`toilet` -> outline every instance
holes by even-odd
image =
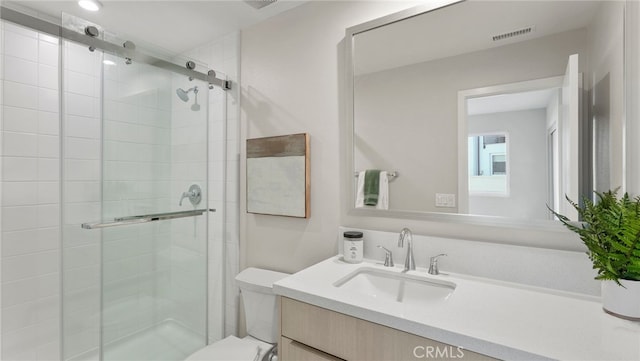
[[[188,357],[185,361],[212,361],[216,360],[233,361],[262,361],[264,357],[266,361],[277,361],[276,357],[266,357],[274,347],[279,338],[278,327],[276,297],[272,290],[273,283],[289,275],[284,273],[255,268],[247,268],[238,274],[235,279],[240,290],[245,312],[247,336],[241,339],[234,336],[229,336],[197,351]]]

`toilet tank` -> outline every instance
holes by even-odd
[[[279,337],[278,330],[278,311],[276,301],[276,296],[273,292],[272,284],[277,281],[288,276],[288,274],[267,270],[255,268],[248,268],[240,272],[236,277],[236,283],[240,290],[245,314],[247,332],[250,336],[269,343],[276,343]]]

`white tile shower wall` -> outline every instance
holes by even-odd
[[[172,76],[167,72],[151,66],[134,62],[126,66],[122,59],[104,55],[116,65],[104,66],[104,160],[103,218],[111,219],[116,217],[165,212],[172,209],[177,200],[171,194],[172,171]],[[171,221],[104,230],[103,237],[103,346],[107,352],[122,339],[176,318],[176,305],[171,285],[176,281],[173,264],[178,263],[172,242],[172,234],[179,223]]]
[[[205,208],[208,197],[207,184],[207,117],[206,106],[201,106],[198,111],[191,109],[196,102],[201,103],[206,101],[209,90],[207,84],[198,80],[190,81],[187,76],[174,74],[172,78],[171,97],[169,101],[171,105],[171,157],[172,161],[171,178],[171,209],[176,211],[197,208]],[[172,259],[171,266],[171,301],[173,305],[172,315],[174,320],[194,333],[203,336],[209,323],[202,316],[207,313],[206,295],[207,273],[207,230],[206,216],[174,221],[172,223],[171,248]],[[202,202],[194,206],[186,197],[179,206],[181,194],[188,190],[192,184],[200,185],[202,192]],[[198,91],[188,93],[189,100],[185,102],[178,98],[173,90],[180,88],[186,90],[196,87]]]
[[[1,160],[1,249],[2,317],[1,321],[2,353],[0,357],[4,360],[58,360],[60,338],[58,327],[60,316],[59,268],[60,247],[59,210],[60,198],[59,150],[58,43],[56,39],[3,21],[1,25],[0,70],[0,107],[2,115],[0,148]]]
[[[101,238],[99,232],[80,229],[81,223],[98,221],[101,217],[100,192],[101,162],[100,158],[101,146],[100,139],[101,135],[100,110],[101,55],[96,52],[90,52],[87,48],[64,40],[62,44],[63,84],[63,157],[63,168],[64,176],[62,205],[63,205],[62,259],[63,275],[62,287],[63,327],[64,337],[62,346],[65,359],[89,352],[96,352],[100,342],[100,250]],[[52,118],[47,121],[53,122]]]
[[[213,342],[221,338],[238,332],[238,314],[239,304],[238,289],[235,284],[235,277],[239,271],[239,186],[238,182],[239,166],[239,66],[240,32],[233,32],[188,52],[184,55],[202,61],[218,73],[218,77],[225,77],[232,82],[232,89],[226,92],[216,87],[209,92],[209,203],[217,212],[210,214],[209,237],[209,342]],[[221,293],[226,296],[221,300]]]

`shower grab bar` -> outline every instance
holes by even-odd
[[[215,212],[215,209],[197,209],[193,210],[172,212],[152,214],[118,217],[114,218],[114,221],[102,223],[84,223],[80,226],[84,229],[97,229],[145,223],[157,221],[199,216],[208,211]]]

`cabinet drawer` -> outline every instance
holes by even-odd
[[[356,352],[357,356],[354,360],[380,361],[437,360],[452,360],[485,361],[496,359],[454,346],[443,343],[363,320],[358,320],[357,329],[358,340],[356,344]]]
[[[345,361],[341,359],[305,345],[282,336],[281,341],[281,346],[280,357],[282,361]]]
[[[281,302],[281,334],[286,337],[346,360],[353,359],[356,340],[356,319],[352,317],[291,299],[282,297]]]

